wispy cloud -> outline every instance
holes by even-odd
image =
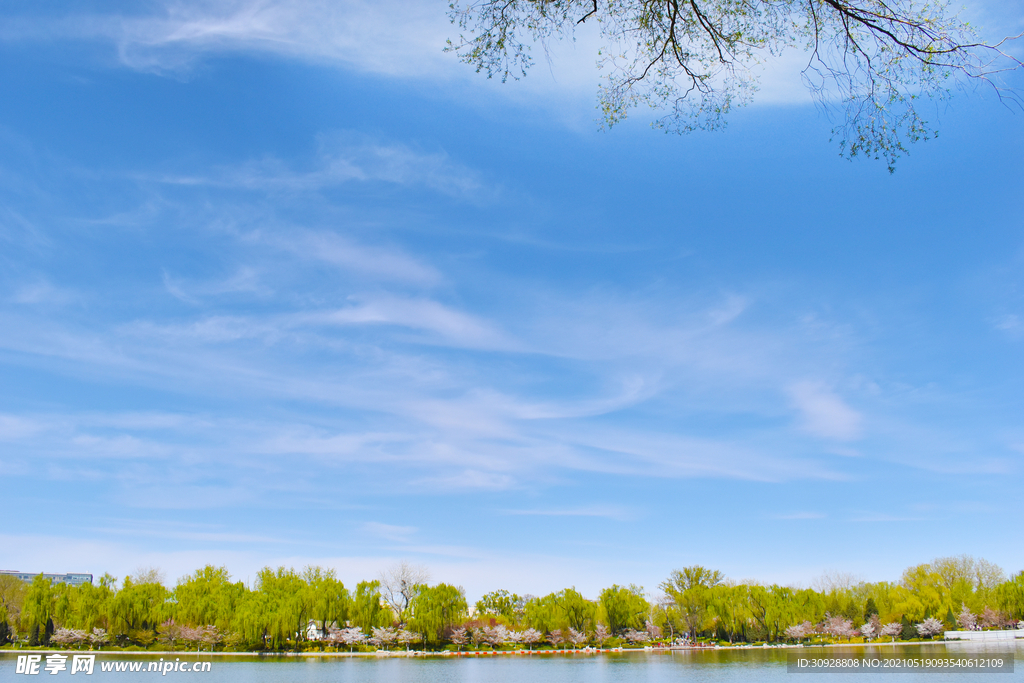
[[[333,325],[394,325],[427,332],[448,343],[460,346],[483,348],[512,348],[515,342],[507,338],[490,323],[477,317],[428,299],[409,299],[393,297],[375,297],[362,300],[356,299],[353,306],[306,316],[307,321]]]
[[[795,407],[799,411],[801,418],[801,427],[810,434],[830,439],[847,440],[857,439],[861,435],[863,418],[861,414],[850,407],[833,391],[821,383],[805,381],[795,383],[789,387],[789,393]]]
[[[236,294],[254,294],[267,295],[271,294],[270,290],[260,283],[259,274],[256,269],[244,266],[237,269],[235,273],[225,278],[208,281],[199,281],[189,278],[175,278],[165,268],[162,272],[162,278],[165,289],[173,296],[181,301],[195,305],[201,304],[202,298]]]
[[[270,238],[270,241],[307,259],[322,261],[361,274],[386,280],[426,285],[434,285],[443,279],[436,269],[398,250],[359,244],[343,236],[331,233],[303,231],[286,239]]]
[[[311,192],[351,183],[379,182],[415,188],[420,186],[455,198],[478,202],[488,201],[497,197],[497,189],[486,184],[480,173],[454,160],[444,151],[422,151],[401,143],[376,141],[368,137],[348,132],[339,132],[321,136],[319,153],[311,170],[297,170],[278,159],[270,157],[218,169],[214,173],[203,175],[166,175],[157,177],[163,183],[185,186],[210,186],[270,192]]]

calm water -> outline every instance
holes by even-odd
[[[86,679],[125,680],[201,680],[205,683],[559,683],[652,683],[684,681],[695,683],[744,683],[750,681],[805,683],[820,680],[856,680],[862,675],[875,683],[925,681],[936,683],[974,679],[997,681],[1024,681],[1024,641],[1019,641],[1015,648],[954,644],[907,647],[837,649],[807,648],[800,650],[763,649],[662,653],[634,653],[591,655],[502,656],[483,658],[428,658],[206,657],[171,655],[186,661],[212,661],[211,670],[205,673],[156,673],[100,672],[101,661],[151,661],[159,657],[98,654],[95,673]],[[880,658],[896,655],[931,656],[1014,654],[1017,665],[1013,673],[887,673],[879,672],[852,674],[788,673],[788,655],[795,651],[801,655],[834,656],[869,653]],[[0,653],[0,682],[35,680],[64,680],[69,670],[51,675],[41,670],[39,676],[16,675],[16,653]]]

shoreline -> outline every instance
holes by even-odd
[[[454,658],[508,656],[629,654],[635,653],[652,654],[667,654],[683,652],[761,651],[770,650],[815,650],[822,649],[942,645],[964,642],[956,640],[868,643],[838,643],[807,645],[747,645],[700,647],[685,646],[632,648],[586,648],[562,650],[531,650],[451,651],[422,651],[418,650],[359,652],[268,652],[248,651],[238,652],[140,651],[66,650],[54,649],[38,650],[0,649],[0,655],[23,653],[78,655],[88,654],[133,657],[162,657],[172,655],[176,657],[241,657],[264,658],[288,657],[301,658],[364,658],[449,657]]]

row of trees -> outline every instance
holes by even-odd
[[[924,637],[947,629],[1000,628],[1024,619],[1024,571],[1008,580],[996,565],[967,556],[943,558],[907,569],[899,582],[859,583],[843,575],[825,576],[813,589],[731,582],[719,571],[696,565],[672,572],[653,601],[642,587],[613,585],[590,600],[572,587],[540,597],[497,590],[486,594],[470,609],[461,586],[428,583],[426,572],[402,563],[372,581],[362,581],[350,591],[330,568],[308,567],[303,570],[263,568],[251,586],[231,579],[226,569],[207,566],[180,580],[169,590],[155,571],[138,572],[119,583],[107,574],[96,583],[74,587],[37,577],[29,586],[10,576],[0,575],[0,645],[16,638],[31,644],[54,644],[66,647],[135,646],[258,649],[293,647],[407,647],[416,642],[430,649],[443,646],[564,645],[601,644],[613,639],[623,642],[710,638],[731,642],[799,640],[817,636],[831,638]]]

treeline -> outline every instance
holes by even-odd
[[[808,639],[915,638],[960,628],[1004,628],[1024,619],[1024,571],[1007,580],[1001,569],[985,560],[959,555],[908,568],[899,582],[857,583],[843,577],[827,577],[812,589],[732,582],[715,570],[695,566],[672,572],[653,599],[641,587],[612,585],[590,600],[572,587],[541,597],[496,590],[485,595],[470,609],[461,586],[427,583],[423,574],[403,564],[376,579],[347,588],[330,568],[308,567],[303,570],[263,568],[252,585],[231,581],[227,569],[207,566],[179,580],[173,589],[167,589],[156,572],[142,572],[119,581],[106,574],[95,583],[75,587],[52,583],[40,575],[29,585],[9,575],[0,575],[0,645],[17,640],[20,644],[71,647],[184,648],[254,650],[407,647],[415,642],[423,648],[586,645],[679,641],[777,642]]]

